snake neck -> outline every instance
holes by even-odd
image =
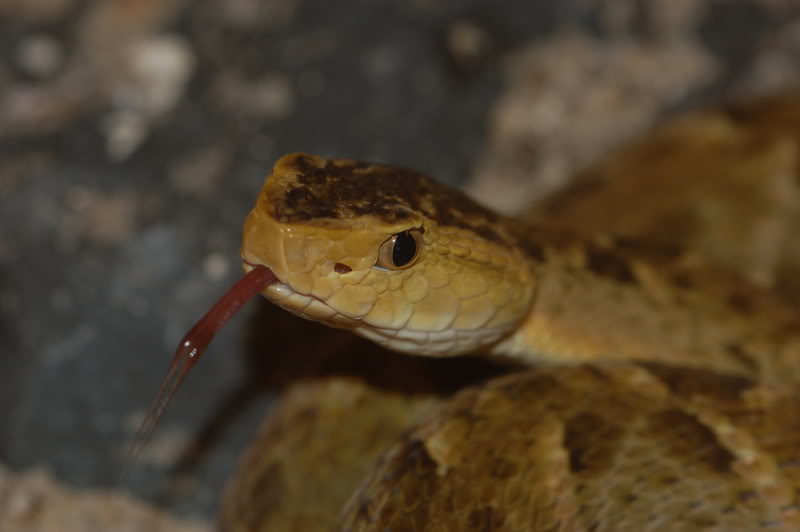
[[[287,310],[331,326],[349,329],[390,349],[408,354],[443,357],[480,353],[502,355],[525,363],[550,362],[625,361],[661,363],[748,377],[799,382],[800,340],[781,331],[800,330],[796,318],[760,306],[744,313],[730,294],[709,294],[707,281],[693,286],[672,279],[663,259],[634,243],[599,236],[588,242],[498,215],[457,192],[411,170],[373,163],[290,154],[277,161],[246,224],[242,252],[246,265],[263,264],[278,278],[262,294]],[[394,263],[394,252],[384,253],[402,236],[416,247],[400,264]]]
[[[639,362],[684,367],[741,377],[773,386],[791,388],[800,383],[800,320],[792,310],[735,280],[710,272],[696,272],[695,279],[683,272],[675,275],[664,250],[642,250],[634,242],[600,238],[596,241],[577,241],[561,235],[548,239],[543,232],[527,229],[532,241],[525,244],[529,249],[542,248],[543,253],[528,257],[537,286],[529,311],[516,330],[492,347],[493,354],[527,363]]]

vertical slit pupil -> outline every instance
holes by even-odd
[[[397,234],[394,242],[394,246],[392,252],[392,261],[396,267],[400,267],[408,263],[415,258],[417,247],[415,238],[407,231]]]

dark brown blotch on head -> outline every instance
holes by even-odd
[[[497,225],[503,221],[500,216],[475,202],[459,191],[441,185],[421,173],[400,167],[346,160],[322,160],[300,155],[284,163],[283,172],[295,170],[298,174],[293,187],[287,193],[269,199],[273,202],[275,219],[283,223],[304,222],[317,219],[347,219],[363,216],[374,216],[387,223],[394,223],[409,219],[415,211],[436,220],[438,224],[468,229],[493,242],[504,241],[508,238],[498,233]]]
[[[294,213],[293,217],[294,221],[308,221],[313,218],[328,217],[335,216],[335,210],[332,205],[326,205],[320,202],[316,195],[310,188],[292,188],[285,196],[284,204],[288,210]],[[313,211],[307,208],[308,205],[318,205]]]

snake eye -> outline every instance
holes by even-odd
[[[411,230],[409,231],[404,231],[393,236],[381,245],[376,265],[381,268],[388,269],[403,269],[411,266],[417,258],[422,245],[421,230]]]

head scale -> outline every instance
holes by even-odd
[[[262,292],[268,299],[298,315],[336,327],[348,328],[391,349],[408,353],[447,356],[474,351],[495,343],[515,329],[529,309],[534,285],[530,268],[504,219],[457,192],[408,169],[342,159],[328,160],[304,154],[289,154],[278,160],[245,224],[242,252],[246,270],[253,264],[265,264],[280,280]]]

